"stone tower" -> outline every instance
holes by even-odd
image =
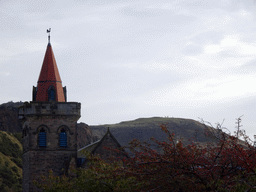
[[[62,83],[50,42],[50,35],[49,40],[41,70],[37,84],[37,87],[33,87],[33,98],[31,102],[27,102],[19,109],[19,116],[22,121],[23,127],[23,192],[38,191],[35,185],[33,185],[33,181],[36,180],[40,182],[41,175],[47,175],[50,169],[52,170],[54,175],[61,175],[69,168],[71,161],[75,167],[76,165],[77,151],[77,121],[80,117],[80,103],[74,102],[67,102],[66,91],[66,87],[62,87]]]

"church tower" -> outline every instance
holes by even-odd
[[[46,30],[49,34],[48,38],[49,40],[38,81],[37,83],[37,87],[33,87],[32,100],[31,102],[25,102],[23,106],[19,110],[19,116],[22,122],[23,128],[23,192],[38,191],[35,185],[33,185],[33,180],[41,181],[41,175],[47,175],[50,169],[52,170],[54,175],[63,175],[72,163],[76,167],[77,149],[77,121],[80,117],[80,112],[81,104],[76,102],[67,102],[66,91],[66,87],[62,87],[62,83],[57,66],[50,41],[50,30]]]

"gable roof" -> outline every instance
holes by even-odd
[[[94,154],[97,149],[105,139],[109,136],[110,136],[113,141],[117,144],[118,148],[121,148],[122,146],[120,144],[112,134],[109,129],[109,126],[108,129],[106,133],[99,142],[94,148],[91,153]]]
[[[83,151],[87,151],[91,153],[92,154],[94,154],[98,147],[101,146],[102,142],[108,137],[109,137],[117,144],[118,148],[121,148],[122,146],[120,144],[112,134],[109,129],[109,126],[108,129],[105,135],[99,140],[84,147],[78,150],[78,158],[83,158],[85,157],[85,153],[84,155]]]

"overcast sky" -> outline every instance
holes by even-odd
[[[256,1],[252,0],[97,0],[52,1],[26,0],[21,1],[7,0],[0,0],[0,20],[1,24],[0,37],[1,44],[0,49],[0,103],[11,101],[32,101],[32,86],[36,86],[47,44],[47,36],[46,29],[51,27],[51,42],[61,77],[63,86],[67,86],[68,101],[77,101],[82,103],[82,116],[79,121],[91,125],[117,123],[142,117],[165,116],[196,119],[201,118],[214,124],[225,119],[224,126],[234,131],[236,118],[242,115],[242,127],[251,136],[256,133]]]

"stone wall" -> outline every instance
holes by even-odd
[[[65,150],[67,149],[72,150],[76,150],[77,148],[77,137],[76,118],[69,117],[63,116],[30,116],[32,117],[27,117],[27,122],[23,124],[25,125],[24,129],[26,129],[27,130],[26,135],[23,135],[23,140],[24,152],[31,149],[35,150],[36,149],[41,149],[38,145],[38,134],[41,128],[43,128],[46,132],[47,138],[46,140],[47,144],[47,148],[43,149],[44,150]],[[62,128],[66,130],[67,136],[67,143],[68,147],[67,148],[63,148],[59,147],[59,134]]]
[[[29,151],[23,155],[23,159],[27,161],[26,166],[25,164],[25,169],[23,169],[24,174],[23,183],[23,191],[38,191],[38,188],[33,184],[33,180],[41,182],[41,176],[43,175],[47,176],[49,173],[49,171],[52,171],[54,175],[58,176],[68,172],[69,166],[69,164],[71,159],[76,157],[77,152],[75,151],[45,151],[41,150],[43,151]]]
[[[23,192],[34,191],[39,191],[33,184],[33,180],[41,181],[41,175],[48,175],[49,170],[52,170],[54,175],[60,175],[67,171],[70,161],[72,157],[76,159],[77,153],[77,121],[80,117],[80,103],[74,103],[38,102],[32,102],[26,103],[20,109],[19,116],[23,123],[23,151],[24,149],[23,158]],[[40,147],[38,144],[38,137],[41,129],[44,129],[46,133],[46,147]],[[60,147],[59,142],[59,136],[62,129],[64,129],[67,135],[67,147]]]

